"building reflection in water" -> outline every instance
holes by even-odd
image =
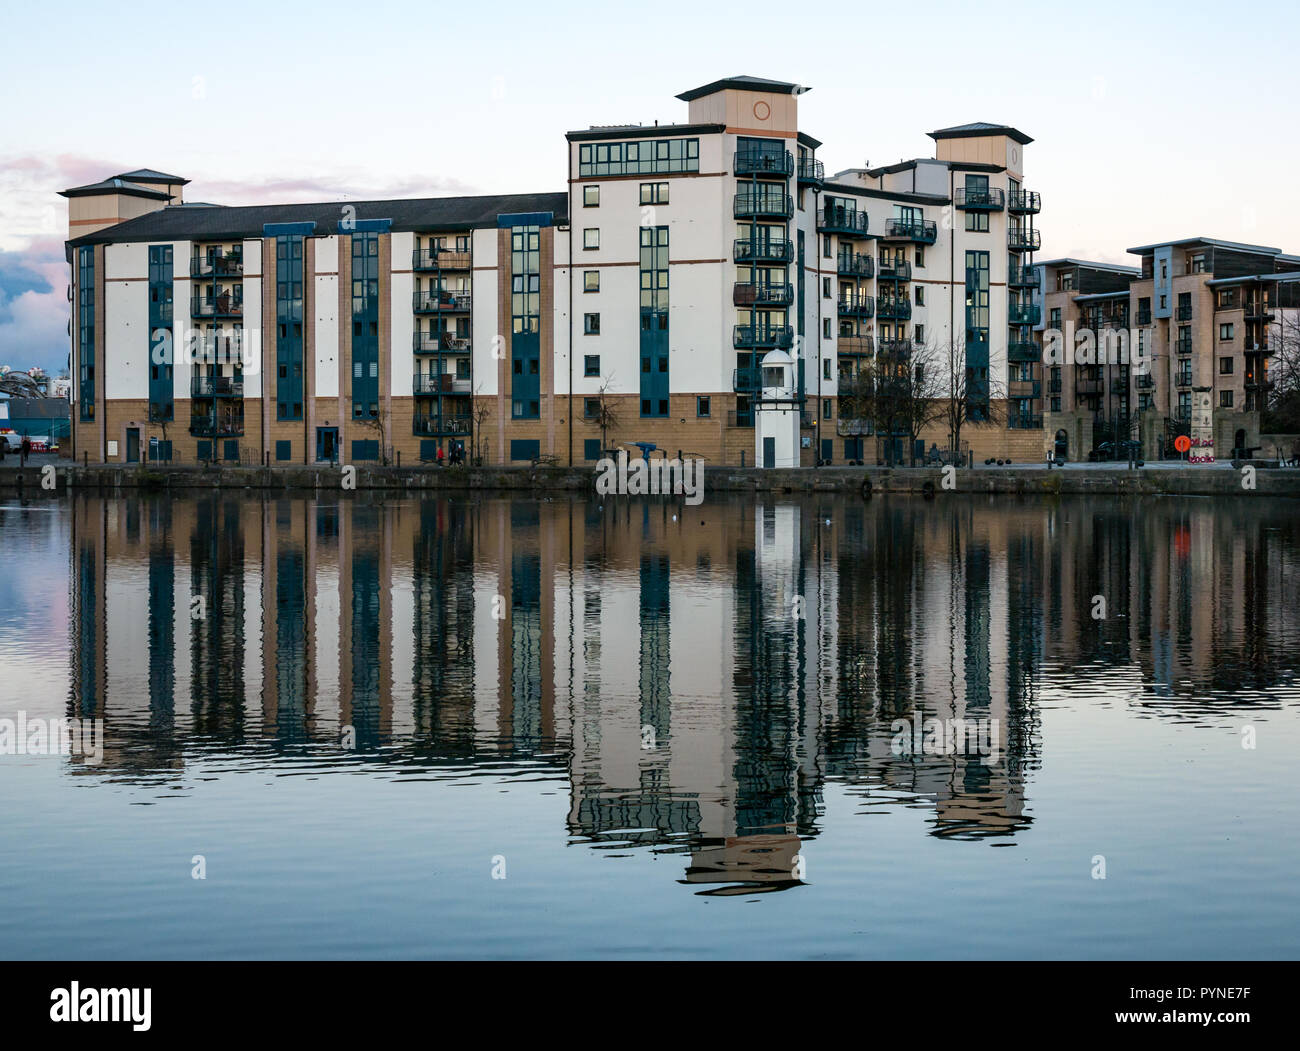
[[[1100,689],[1098,703],[1135,703],[1154,717],[1202,718],[1224,705],[1271,705],[1269,689],[1291,674],[1298,641],[1295,602],[1300,529],[1284,504],[954,502],[742,497],[692,508],[668,500],[384,499],[203,495],[191,498],[78,496],[72,503],[69,714],[106,719],[109,773],[172,778],[203,753],[233,752],[253,766],[312,759],[568,774],[568,837],[601,850],[639,846],[682,855],[681,879],[704,893],[749,893],[799,885],[801,852],[819,833],[826,785],[838,784],[864,809],[904,806],[924,810],[931,834],[953,840],[1013,838],[1032,824],[1025,789],[1040,758],[1040,693]],[[895,720],[981,721],[997,730],[995,758],[963,748],[939,755],[896,749]],[[1106,598],[1106,619],[1094,618],[1096,595]]]

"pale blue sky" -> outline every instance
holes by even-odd
[[[806,7],[758,2],[741,6],[670,2],[624,7],[562,2],[545,4],[257,3],[184,4],[144,10],[73,1],[58,8],[8,5],[0,16],[0,37],[6,44],[0,160],[0,363],[60,365],[64,359],[65,278],[58,274],[67,215],[58,188],[145,165],[189,177],[188,198],[226,203],[358,196],[561,190],[564,183],[564,130],[594,124],[683,120],[687,109],[674,94],[720,77],[744,73],[812,85],[800,102],[802,127],[822,140],[827,170],[933,154],[928,130],[978,119],[1013,124],[1037,140],[1026,151],[1026,185],[1043,193],[1044,258],[1069,254],[1124,262],[1128,246],[1198,234],[1300,250],[1300,220],[1291,204],[1300,145],[1293,131],[1300,20],[1293,4],[1070,5],[870,4]]]

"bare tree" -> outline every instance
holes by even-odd
[[[360,418],[357,422],[363,427],[375,431],[378,437],[381,465],[388,466],[390,458],[390,448],[387,444],[387,414],[383,407],[379,405],[374,416]]]
[[[1003,411],[998,408],[1000,404],[1005,407],[1005,387],[993,379],[991,369],[985,367],[983,376],[967,365],[966,344],[964,337],[946,343],[942,356],[945,361],[945,375],[944,410],[941,417],[948,426],[951,452],[954,457],[959,454],[962,428],[966,423],[997,425],[1005,422]]]
[[[481,465],[483,459],[487,454],[487,446],[486,439],[482,434],[485,424],[491,416],[491,404],[485,399],[480,399],[478,395],[482,388],[481,382],[475,390],[470,414],[472,427],[471,444],[473,459],[475,466]]]
[[[594,419],[601,431],[601,444],[602,456],[608,447],[608,432],[619,425],[619,417],[617,407],[610,397],[613,387],[613,373],[603,378],[602,384],[598,389],[598,404],[597,413]]]

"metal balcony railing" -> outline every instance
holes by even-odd
[[[472,269],[472,254],[468,251],[454,251],[443,249],[414,249],[412,255],[412,268],[417,271],[426,271],[447,270],[463,271]]]
[[[1039,193],[1021,190],[1010,192],[1008,206],[1011,213],[1020,215],[1029,214],[1038,214],[1041,210],[1041,199]]]
[[[910,281],[912,274],[911,265],[909,261],[896,258],[888,259],[882,257],[879,264],[879,279],[893,281]]]
[[[472,295],[468,292],[441,290],[432,291],[415,291],[412,295],[413,312],[420,314],[431,313],[461,313],[470,311],[472,303]]]
[[[1103,381],[1099,378],[1089,378],[1078,376],[1075,379],[1075,391],[1076,395],[1097,395],[1103,393]]]
[[[1005,207],[1005,198],[1004,191],[999,188],[990,188],[976,189],[961,187],[954,190],[953,204],[956,209],[967,210],[1000,211]]]
[[[1180,321],[1190,321],[1193,316],[1193,306],[1189,303],[1178,305],[1176,309],[1176,318]]]
[[[429,373],[416,373],[413,377],[413,394],[418,395],[434,395],[467,394],[471,392],[471,381],[469,377],[459,377],[449,372],[433,372]]]
[[[789,219],[794,213],[793,197],[787,193],[762,190],[756,193],[746,189],[734,195],[733,202],[733,215],[737,218],[757,218],[764,217]]]
[[[733,168],[735,176],[747,176],[754,175],[788,178],[794,173],[794,161],[790,151],[752,150],[741,150],[734,153]]]
[[[1139,307],[1136,314],[1138,326],[1148,326],[1152,324],[1152,314],[1150,306],[1146,307]]]
[[[471,433],[473,418],[469,415],[442,415],[417,413],[412,417],[413,435],[422,436],[467,435]]]
[[[735,239],[733,247],[733,255],[736,262],[788,263],[794,260],[794,244],[789,238],[777,237],[751,240],[746,238]]]
[[[859,253],[843,252],[838,253],[837,264],[837,271],[840,276],[868,279],[875,275],[875,262],[874,257]]]
[[[800,182],[815,183],[820,183],[824,181],[824,164],[819,160],[809,157],[803,157],[799,159],[798,170],[798,178]]]
[[[197,416],[191,417],[189,431],[192,436],[208,438],[239,437],[244,434],[244,421],[242,415],[231,417]]]
[[[470,337],[454,335],[449,333],[423,332],[417,330],[413,335],[413,352],[418,354],[433,353],[445,353],[466,354],[470,352],[472,344]]]
[[[733,346],[737,348],[789,348],[793,342],[793,327],[788,325],[784,326],[770,326],[736,325],[733,330]]]
[[[1040,430],[1044,424],[1042,415],[1024,414],[1014,414],[1008,415],[1008,425],[1009,429],[1032,430]]]
[[[1041,232],[1036,229],[1013,229],[1008,232],[1008,250],[1015,252],[1037,252],[1041,247]]]
[[[227,397],[242,397],[244,393],[244,382],[242,377],[228,377],[196,376],[191,378],[191,398]]]
[[[868,295],[858,295],[856,296],[843,296],[837,300],[837,311],[839,315],[869,318],[874,314],[874,298]]]
[[[1175,354],[1182,355],[1192,354],[1193,350],[1191,336],[1179,336],[1174,343]]]
[[[1039,362],[1041,358],[1041,348],[1035,341],[1009,341],[1008,346],[1008,362]]]
[[[236,296],[228,293],[212,297],[194,296],[191,300],[191,318],[241,318],[243,314],[243,305],[242,296]]]
[[[1038,280],[1036,268],[1031,266],[1022,266],[1010,265],[1008,275],[1008,286],[1021,288],[1038,286]]]
[[[1153,390],[1156,384],[1155,377],[1147,373],[1136,375],[1134,382],[1136,389],[1140,391],[1147,390]]]
[[[935,221],[918,219],[891,218],[887,223],[885,237],[892,239],[901,239],[923,244],[933,244],[937,239],[937,225]]]
[[[881,340],[878,345],[878,354],[882,357],[888,359],[897,359],[910,358],[914,348],[914,342],[909,339],[896,339],[894,340]]]
[[[889,320],[909,320],[912,315],[912,305],[910,300],[902,299],[881,297],[877,304],[877,315],[880,319]]]
[[[854,208],[828,202],[819,214],[817,227],[820,232],[833,234],[849,238],[859,238],[868,236],[868,215]]]
[[[204,255],[191,257],[190,276],[195,278],[212,277],[242,277],[244,266],[241,254],[221,254],[212,256]]]
[[[786,283],[758,283],[738,282],[733,285],[733,304],[737,306],[790,306],[794,300],[794,286]]]
[[[761,367],[746,367],[733,370],[732,390],[736,393],[754,393],[761,390]]]

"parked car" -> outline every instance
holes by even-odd
[[[20,452],[22,436],[11,430],[0,432],[0,438],[3,438],[9,452]]]
[[[1123,440],[1117,443],[1108,441],[1100,443],[1089,455],[1090,462],[1102,462],[1122,459],[1127,460],[1131,451],[1136,458],[1141,458],[1141,447],[1139,442],[1131,440]]]

